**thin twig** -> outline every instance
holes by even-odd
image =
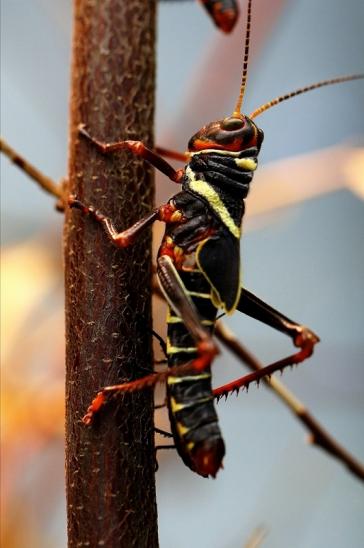
[[[41,187],[45,191],[58,199],[62,199],[62,185],[58,185],[50,178],[45,175],[30,163],[22,156],[18,153],[2,138],[0,138],[0,151],[4,153],[9,159],[21,169]]]
[[[258,548],[263,545],[262,544],[265,538],[267,537],[268,533],[267,528],[262,525],[256,528],[252,533],[247,542],[245,543],[244,548]]]

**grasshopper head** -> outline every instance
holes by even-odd
[[[253,121],[247,116],[242,114],[231,116],[218,121],[212,122],[200,129],[190,140],[188,144],[188,148],[189,152],[195,152],[207,149],[214,149],[239,152],[251,147],[256,146],[259,151],[264,136],[263,131],[259,129]]]

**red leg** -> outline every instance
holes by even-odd
[[[237,310],[254,318],[289,336],[297,347],[302,347],[303,344],[312,344],[312,348],[321,339],[307,327],[291,320],[268,304],[246,289],[242,288],[240,299],[237,306]]]
[[[167,176],[168,178],[177,183],[180,183],[184,173],[183,169],[177,171],[157,153],[149,149],[140,141],[136,141],[128,140],[111,143],[105,143],[97,140],[90,136],[83,124],[80,124],[79,129],[80,134],[86,138],[102,153],[106,154],[115,152],[121,150],[129,150],[134,154],[141,157]]]
[[[172,368],[164,372],[149,375],[137,380],[117,385],[106,387],[98,393],[92,402],[83,420],[84,424],[91,424],[94,415],[106,401],[107,394],[113,392],[128,392],[141,390],[167,380],[169,376],[179,376],[198,371],[202,372],[211,362],[215,354],[211,352],[210,341],[206,339],[202,341],[198,344],[199,357],[185,365]],[[238,393],[240,389],[249,387],[252,382],[258,382],[263,378],[271,375],[277,371],[281,371],[286,367],[301,363],[307,358],[312,355],[314,346],[317,341],[316,337],[308,330],[304,330],[294,343],[302,349],[300,351],[265,367],[262,370],[254,372],[215,389],[213,393],[216,398],[226,397],[234,392]]]
[[[197,346],[198,357],[185,365],[172,367],[165,371],[157,373],[153,373],[136,380],[115,385],[105,387],[100,390],[89,406],[85,415],[82,420],[87,425],[92,423],[94,416],[106,402],[108,395],[115,393],[130,392],[138,391],[154,387],[157,383],[168,382],[168,377],[179,376],[184,376],[197,371],[202,373],[210,364],[217,351],[216,346],[212,352],[209,344],[207,349],[203,343]]]
[[[184,153],[181,153],[181,152],[163,148],[164,147],[157,147],[159,146],[155,147],[155,152],[160,155],[175,160],[179,161],[183,163],[187,163],[189,159],[190,156],[188,152]]]
[[[271,375],[277,371],[281,371],[286,367],[301,363],[310,356],[312,355],[314,346],[314,344],[318,341],[310,336],[302,336],[301,339],[296,341],[297,346],[301,347],[300,351],[265,367],[258,371],[249,374],[229,383],[219,387],[213,391],[214,396],[218,399],[224,396],[226,397],[234,392],[238,393],[240,389],[245,388],[247,389],[252,382],[258,382],[263,378]]]
[[[219,398],[223,396],[227,396],[233,392],[237,392],[242,388],[247,388],[251,382],[257,382],[264,377],[269,375],[288,366],[300,363],[313,354],[314,346],[320,341],[319,337],[308,328],[291,320],[247,290],[242,288],[240,299],[236,309],[290,336],[295,346],[300,347],[300,351],[268,366],[259,371],[245,376],[220,387],[214,390],[215,397]]]
[[[155,209],[148,215],[134,224],[129,228],[121,232],[117,231],[110,218],[104,215],[92,206],[87,206],[82,202],[72,195],[68,199],[69,207],[79,209],[84,215],[90,215],[93,219],[104,227],[106,233],[112,242],[118,247],[124,248],[133,244],[137,238],[142,232],[145,229],[157,220],[165,221],[167,218],[166,210],[171,209],[168,205],[163,205]]]
[[[108,393],[138,391],[153,386],[159,382],[168,382],[169,377],[188,376],[188,374],[199,373],[203,375],[205,370],[211,363],[213,359],[218,353],[218,349],[210,335],[203,326],[196,310],[186,291],[186,290],[175,268],[171,259],[167,256],[161,256],[158,260],[158,274],[162,287],[167,299],[182,319],[184,323],[196,342],[197,357],[185,364],[172,367],[163,372],[154,373],[133,381],[106,387],[101,390],[96,396],[89,407],[86,414],[83,419],[84,424],[91,424],[94,415],[106,401]]]

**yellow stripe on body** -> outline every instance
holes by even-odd
[[[255,158],[251,157],[240,158],[238,157],[241,153],[241,151],[236,152],[232,151],[227,151],[215,149],[205,149],[190,153],[190,156],[198,155],[206,153],[210,153],[219,154],[224,156],[228,156],[235,157],[235,162],[238,167],[242,169],[246,169],[248,171],[252,171],[256,170],[257,166],[257,162]]]
[[[183,323],[183,321],[180,317],[176,316],[169,316],[171,317],[167,318],[167,322],[168,324],[172,324]],[[204,325],[209,326],[214,325],[215,322],[210,320],[201,320],[201,323]]]
[[[172,346],[168,337],[167,336],[167,340],[166,351],[168,355],[176,354],[181,352],[192,353],[197,351],[197,347],[180,347]]]
[[[184,323],[182,319],[178,316],[172,316],[170,313],[170,309],[168,308],[166,323],[169,324],[171,324]],[[201,322],[203,325],[210,326],[215,324],[215,322],[210,320],[201,320]],[[211,295],[209,295],[209,298],[211,298]]]
[[[189,152],[191,157],[197,155],[208,153],[221,154],[219,155],[236,157],[241,154],[241,151],[230,151],[218,149],[204,149],[197,151],[193,152]]]
[[[192,190],[207,200],[209,204],[218,215],[223,223],[235,238],[239,239],[241,234],[240,229],[235,223],[226,207],[217,192],[212,187],[210,184],[203,180],[197,180],[194,173],[189,166],[186,169],[186,174],[189,180],[189,185]]]
[[[211,294],[209,293],[202,293],[194,291],[187,291],[187,292],[190,296],[195,297],[207,299],[211,299]]]
[[[209,379],[212,375],[209,373],[203,373],[199,375],[194,375],[174,376],[170,375],[167,379],[167,384],[170,385],[176,384],[184,382],[189,382],[199,380]]]
[[[217,309],[222,307],[224,304],[221,299],[218,293],[215,289],[212,289],[212,303]]]
[[[181,437],[188,433],[190,429],[180,422],[176,422],[176,425],[178,432]]]
[[[207,397],[194,400],[193,400],[189,403],[180,403],[176,402],[175,398],[172,397],[170,401],[171,409],[173,413],[180,411],[184,409],[193,407],[200,404],[206,403],[213,400],[213,396],[209,396]]]
[[[256,170],[257,166],[257,162],[252,158],[236,158],[235,161],[236,164],[240,169],[248,171],[252,171]]]
[[[170,311],[168,310],[166,322],[168,323],[166,324],[170,324],[183,323],[183,320],[178,316],[171,316]]]

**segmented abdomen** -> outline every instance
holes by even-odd
[[[200,373],[169,377],[167,387],[168,404],[171,426],[175,441],[177,450],[187,466],[199,473],[194,462],[194,457],[201,449],[205,451],[210,447],[214,452],[218,451],[221,461],[224,454],[224,446],[213,401],[211,382],[211,372],[209,368]],[[170,308],[167,321],[168,325],[167,345],[168,363],[170,367],[185,364],[196,357],[196,344],[181,320]],[[178,271],[190,297],[198,310],[204,326],[209,332],[213,331],[217,310],[210,298],[211,288],[205,278],[200,271],[189,272]]]

